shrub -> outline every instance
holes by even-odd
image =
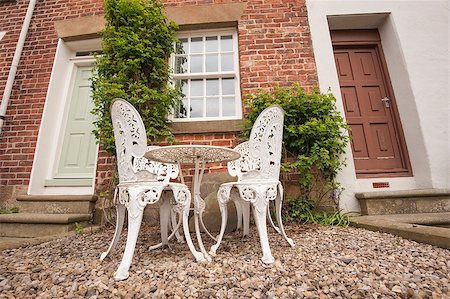
[[[338,209],[333,212],[317,211],[315,202],[311,200],[305,199],[301,197],[299,198],[290,198],[286,201],[285,208],[286,212],[284,216],[284,221],[291,222],[296,222],[313,224],[328,225],[340,226],[347,227],[350,222],[348,214],[342,213],[342,210]]]
[[[97,116],[93,132],[98,140],[103,144],[105,150],[111,153],[115,151],[114,140],[109,108],[113,99],[122,98],[130,102],[140,113],[147,130],[147,136],[150,141],[155,141],[162,137],[170,137],[171,135],[168,125],[168,116],[179,100],[181,92],[169,85],[170,77],[168,59],[173,52],[176,41],[176,24],[169,22],[165,16],[162,4],[156,0],[106,0],[104,5],[106,26],[101,33],[102,41],[102,55],[96,55],[96,61],[92,82],[94,106],[92,113]]]
[[[335,98],[331,92],[321,93],[317,87],[309,93],[295,84],[287,88],[275,87],[273,91],[263,91],[249,96],[246,102],[251,111],[246,117],[246,125],[243,133],[243,137],[248,137],[253,123],[264,108],[275,104],[280,105],[285,111],[283,142],[283,170],[298,173],[299,177],[298,181],[301,191],[300,199],[307,200],[314,199],[319,202],[327,195],[337,209],[339,183],[336,181],[336,177],[344,162],[341,158],[349,138],[346,132],[348,127],[335,106]]]

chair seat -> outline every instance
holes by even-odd
[[[258,180],[254,179],[256,180],[229,182],[221,184],[221,187],[232,186],[236,186],[236,187],[240,186],[255,185],[263,185],[274,184],[278,184],[281,182],[277,180]]]
[[[165,188],[172,186],[177,187],[183,187],[187,186],[184,184],[173,182],[164,182],[152,180],[150,181],[137,181],[123,182],[118,184],[117,187],[129,187],[133,186],[138,187],[153,186],[157,186],[162,185],[160,186],[165,186]]]

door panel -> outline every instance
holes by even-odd
[[[75,81],[72,90],[64,136],[62,143],[61,154],[55,178],[93,178],[95,170],[94,168],[97,148],[95,143],[95,139],[91,132],[93,128],[93,116],[90,112],[93,107],[91,92],[91,83],[89,79],[92,73],[92,66],[77,67]]]
[[[352,143],[352,150],[357,174],[374,174],[400,172],[408,171],[401,143],[399,132],[396,126],[395,114],[393,110],[393,103],[391,102],[389,107],[383,102],[383,98],[388,97],[392,101],[393,97],[389,95],[386,79],[381,61],[379,46],[375,44],[361,46],[345,45],[334,46],[335,61],[340,84],[342,97],[347,121],[351,129]]]
[[[364,137],[365,133],[364,130],[364,126],[361,124],[354,124],[350,125],[351,128],[350,132],[352,139],[352,145],[353,155],[355,160],[365,160],[369,159],[369,154],[368,147],[366,141]]]

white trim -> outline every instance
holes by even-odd
[[[0,42],[6,34],[6,31],[0,31]]]
[[[93,58],[84,56],[80,57],[75,56],[77,51],[87,51],[101,49],[101,44],[99,39],[91,40],[87,42],[65,42],[60,38],[57,48],[43,112],[42,120],[39,132],[35,156],[31,173],[28,194],[35,195],[58,195],[62,194],[73,195],[94,194],[95,174],[92,179],[92,183],[88,187],[84,186],[76,187],[69,184],[61,186],[46,186],[46,181],[53,179],[55,172],[55,165],[58,161],[61,147],[61,138],[64,134],[64,128],[66,124],[66,118],[68,106],[69,93],[73,84],[73,74],[77,66],[84,66],[92,64],[94,60]],[[97,159],[96,159],[94,168],[97,169]]]

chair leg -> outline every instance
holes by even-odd
[[[223,238],[224,233],[227,225],[227,217],[228,215],[227,204],[230,200],[231,186],[227,186],[223,187],[221,186],[217,194],[217,198],[221,214],[222,221],[221,222],[221,227],[219,235],[217,237],[216,244],[213,245],[210,249],[210,254],[214,256]]]
[[[242,210],[243,222],[243,236],[247,236],[249,235],[250,221],[250,203],[241,199],[237,199],[240,201]]]
[[[260,239],[260,242],[263,255],[261,259],[265,264],[270,264],[274,262],[274,259],[272,255],[268,239],[267,228],[266,223],[267,209],[268,201],[263,196],[258,196],[258,198],[252,203],[254,208],[253,210],[254,214],[255,221]]]
[[[277,233],[281,233],[279,227],[276,226],[273,221],[272,216],[270,212],[270,202],[268,205],[267,217],[272,226]]]
[[[138,203],[138,198],[137,200],[138,193],[133,190],[129,190],[129,195],[130,199],[128,209],[128,232],[126,245],[122,260],[115,274],[115,280],[118,281],[127,279],[129,275],[128,271],[132,261],[137,240],[142,220],[143,214],[143,208]]]
[[[168,245],[168,233],[171,210],[170,202],[168,200],[164,200],[160,206],[160,220],[161,238],[162,242],[161,243],[162,246]]]
[[[282,221],[281,215],[282,201],[284,195],[284,191],[282,186],[280,182],[278,185],[279,193],[277,197],[275,199],[276,211],[276,215],[279,226],[281,233],[288,243],[289,245],[293,247],[295,245],[293,240],[290,238],[288,238],[285,232],[284,227]]]
[[[241,230],[242,228],[242,215],[243,213],[241,203],[239,200],[233,200],[234,203],[236,208],[237,218],[237,225],[236,230]]]
[[[106,251],[102,253],[100,259],[101,261],[105,259],[109,254],[116,246],[120,237],[123,227],[124,220],[125,216],[125,206],[119,203],[116,206],[116,223],[115,232],[113,238],[109,247]]]

